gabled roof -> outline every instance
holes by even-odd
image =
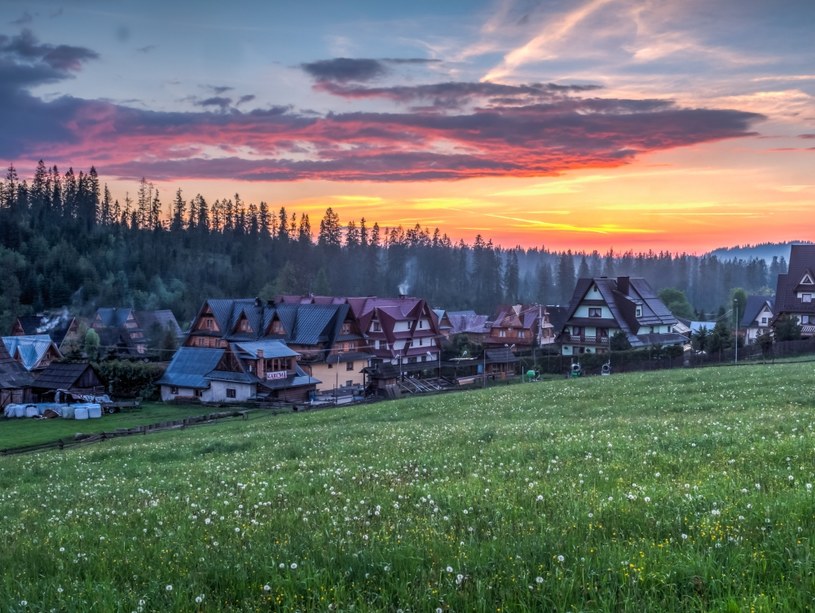
[[[24,369],[22,365],[17,362],[11,357],[6,348],[4,343],[0,343],[0,389],[17,389],[29,387],[33,380],[32,375]]]
[[[564,326],[573,316],[591,288],[596,286],[618,326],[626,335],[632,347],[643,346],[645,335],[636,336],[640,326],[667,325],[672,326],[676,324],[677,320],[658,297],[644,278],[634,277],[623,277],[613,278],[602,277],[598,278],[579,278],[569,306]],[[640,316],[636,316],[638,306],[641,312]]]
[[[97,309],[94,319],[99,321],[102,326],[118,328],[124,326],[125,322],[133,315],[134,311],[128,307],[103,307]]]
[[[168,309],[164,310],[140,311],[135,312],[134,316],[140,327],[145,333],[149,333],[151,329],[154,325],[158,325],[163,331],[169,327],[172,332],[177,336],[182,336],[182,331],[172,311]]]
[[[752,327],[758,325],[757,318],[766,306],[769,310],[772,317],[774,302],[774,297],[752,295],[747,297],[744,312],[740,322],[740,326],[745,327]]]
[[[796,244],[791,246],[788,273],[778,275],[774,309],[776,315],[795,313],[808,314],[815,314],[815,285],[802,284],[808,274],[814,281],[815,261],[815,245],[804,245]],[[800,292],[813,294],[813,301],[806,303],[800,300],[797,295]]]
[[[57,345],[61,344],[70,328],[74,318],[68,314],[67,309],[62,311],[49,314],[45,313],[34,315],[27,315],[18,317],[17,322],[24,336],[28,336],[38,334],[48,334]]]
[[[88,363],[67,363],[55,362],[50,364],[36,376],[33,386],[37,388],[50,389],[56,390],[61,389],[68,390],[74,387],[88,387],[83,385],[78,385],[84,376],[94,383],[90,387],[101,385],[99,378],[92,366]]]
[[[492,328],[499,328],[503,327],[512,328],[520,328],[529,330],[533,329],[538,318],[538,316],[543,314],[543,307],[538,305],[519,305],[501,307],[492,324]]]
[[[39,334],[41,335],[23,336],[14,336],[2,337],[3,344],[12,358],[19,360],[27,371],[37,368],[43,358],[47,355],[50,349],[57,358],[62,357],[56,345],[47,334]]]
[[[209,387],[209,381],[207,377],[219,364],[225,353],[225,349],[215,348],[181,347],[176,352],[170,364],[164,374],[156,384],[189,388],[202,389]]]
[[[452,326],[450,333],[455,334],[467,333],[474,334],[485,334],[489,332],[489,319],[487,315],[479,315],[470,309],[466,311],[448,311],[447,316]]]

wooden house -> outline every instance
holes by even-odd
[[[33,392],[31,388],[33,377],[21,364],[13,359],[7,350],[5,344],[0,343],[0,409],[10,404],[21,404],[33,401]]]
[[[40,370],[48,366],[52,361],[62,359],[62,355],[54,342],[48,334],[39,334],[28,336],[12,336],[2,337],[2,342],[9,355],[29,372]]]
[[[177,339],[182,338],[182,332],[172,311],[168,310],[136,311],[127,307],[99,308],[91,321],[91,326],[100,336],[100,347],[104,352],[121,357],[142,358],[158,351],[158,339],[165,334],[170,334]]]
[[[80,321],[68,313],[67,308],[60,311],[21,316],[16,319],[11,331],[11,336],[29,336],[47,334],[63,355],[69,352],[72,348],[80,346],[84,340],[80,335]]]
[[[184,342],[186,347],[227,348],[231,343],[272,340],[282,342],[298,355],[299,368],[319,382],[318,389],[323,391],[340,387],[363,387],[365,383],[364,369],[372,356],[365,350],[365,342],[351,314],[349,304],[332,299],[318,300],[311,296],[307,302],[303,297],[286,296],[274,301],[263,302],[259,299],[211,299],[206,301],[199,311]]]
[[[774,307],[774,319],[784,316],[794,317],[801,327],[801,338],[809,338],[815,335],[815,245],[803,245],[797,244],[791,246],[788,273],[778,275]]]
[[[541,304],[524,305],[520,304],[501,308],[489,327],[489,333],[485,340],[486,345],[494,346],[515,345],[517,351],[527,351],[535,347],[554,344],[554,327],[549,320],[549,314],[546,308]]]
[[[40,401],[64,401],[66,396],[71,396],[77,398],[85,396],[98,396],[105,393],[105,386],[92,366],[88,363],[55,362],[50,364],[43,370],[37,373],[32,385],[35,393]]]

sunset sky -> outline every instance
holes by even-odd
[[[6,0],[0,30],[0,160],[27,179],[38,161],[86,170],[93,164],[116,198],[135,193],[141,176],[158,187],[167,211],[178,187],[188,200],[199,192],[210,202],[239,193],[242,200],[309,214],[313,228],[330,205],[344,222],[366,218],[369,224],[438,227],[455,240],[471,242],[477,233],[499,245],[584,250],[663,250],[702,253],[717,246],[815,238],[815,3],[811,0],[515,0],[230,2],[150,0]]]

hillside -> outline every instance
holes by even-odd
[[[0,459],[1,568],[0,600],[12,609],[183,611],[280,610],[537,610],[805,610],[815,605],[815,562],[809,535],[814,533],[815,432],[810,363],[667,371],[539,383],[311,413],[286,415],[124,440],[60,454]]]
[[[764,259],[768,265],[772,262],[773,258],[782,259],[789,262],[790,250],[791,244],[811,244],[811,241],[798,240],[794,240],[783,243],[765,243],[754,245],[750,245],[727,247],[722,247],[711,251],[709,255],[718,257],[721,260],[730,260],[741,259],[747,261],[754,259]]]

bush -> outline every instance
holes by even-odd
[[[108,360],[95,365],[110,395],[117,398],[138,398],[144,400],[154,400],[158,398],[158,389],[155,383],[164,374],[164,367],[156,363],[125,360]]]

